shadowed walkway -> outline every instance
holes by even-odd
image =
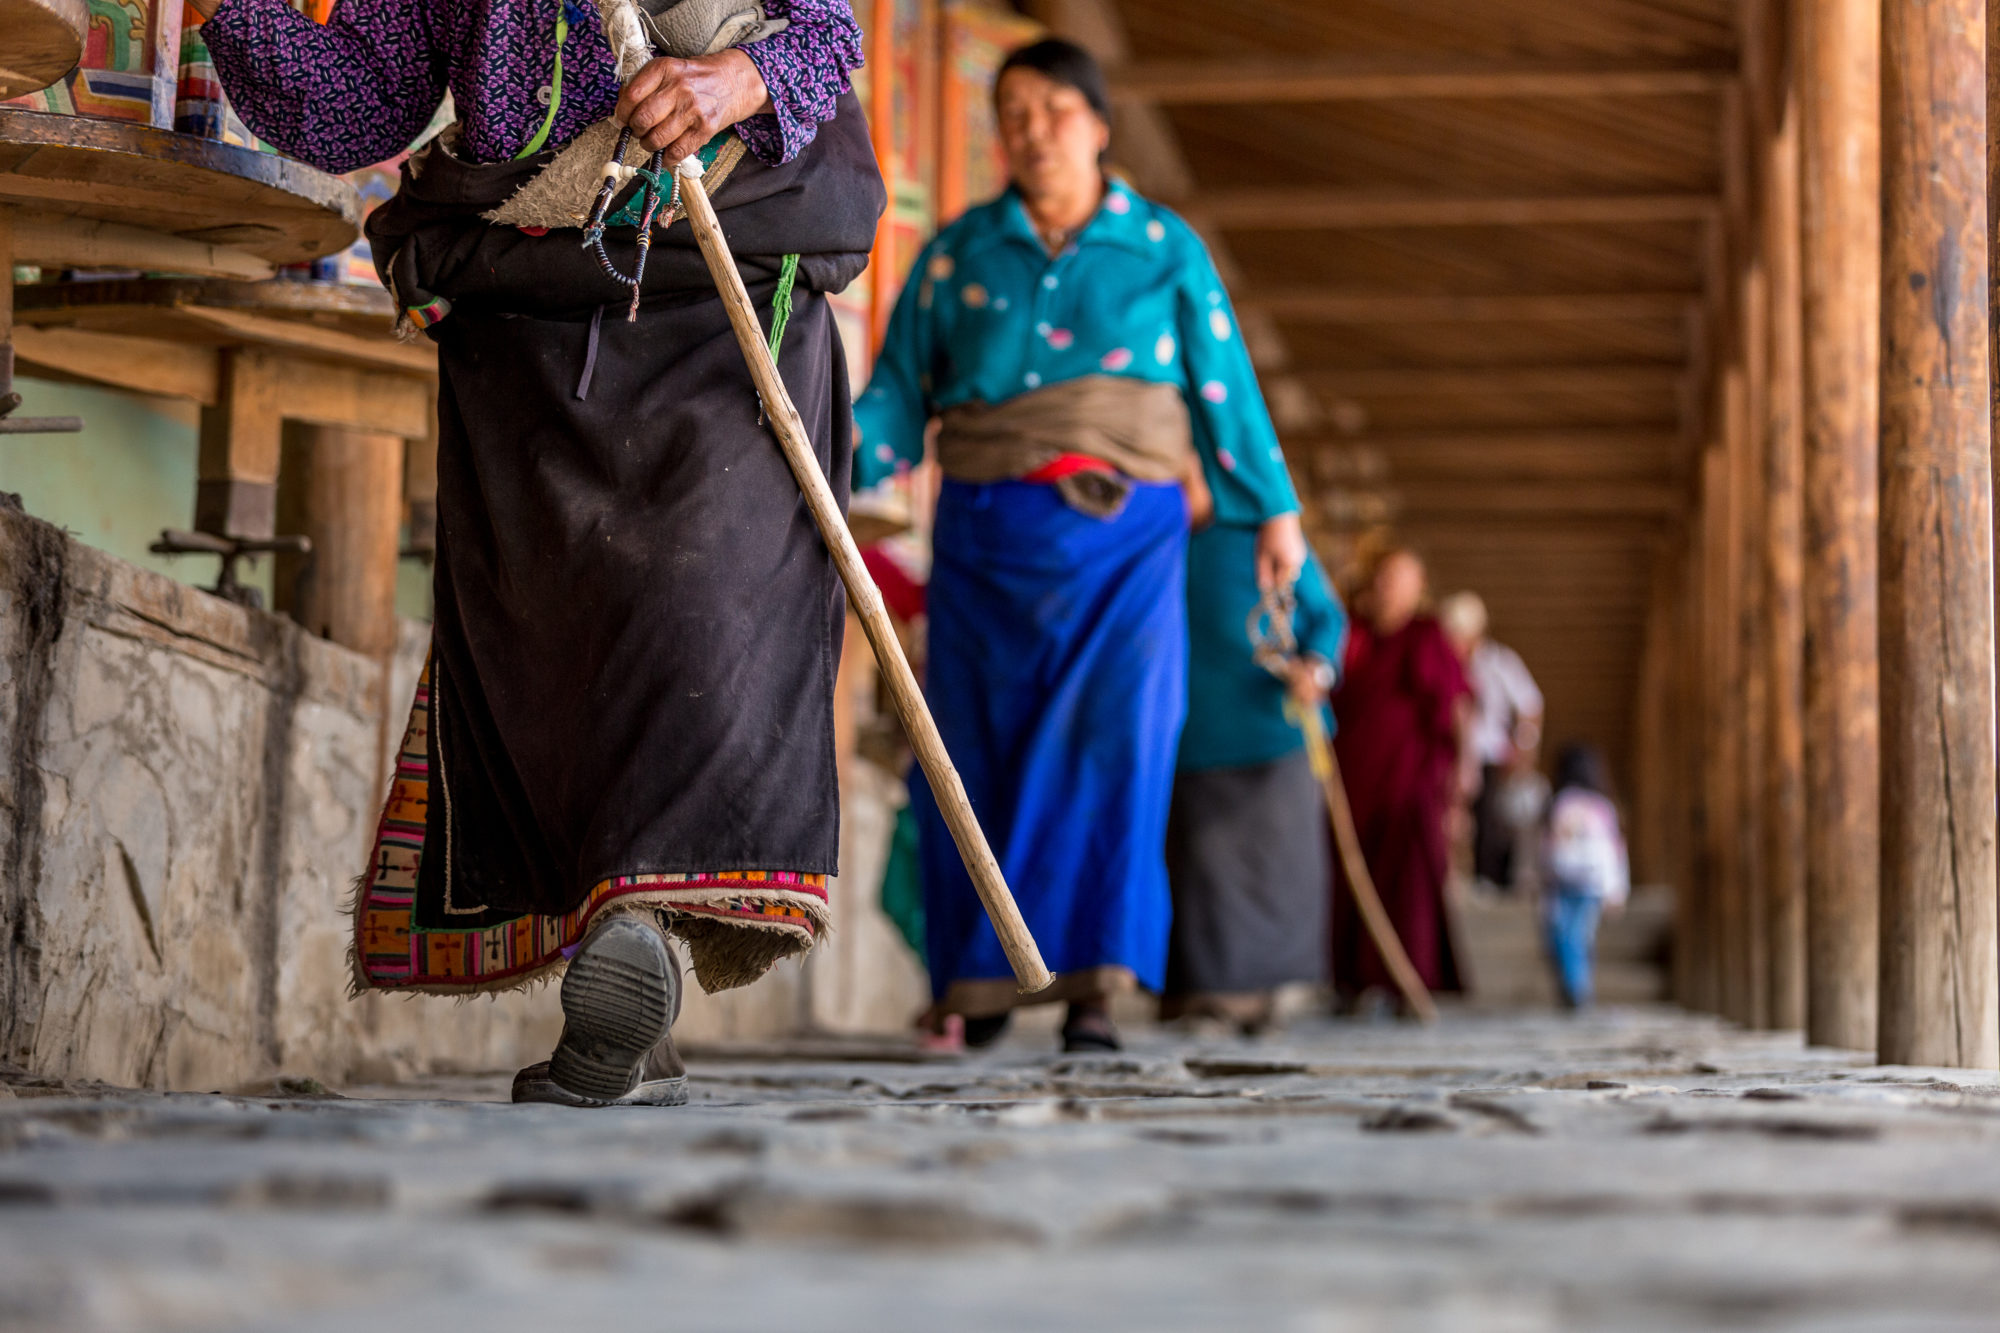
[[[1580,1019],[1456,1016],[1435,1030],[1313,1023],[1266,1042],[1193,1042],[1144,1033],[1127,1056],[1053,1058],[1026,1044],[964,1061],[835,1042],[713,1052],[695,1062],[695,1104],[678,1111],[573,1112],[501,1105],[503,1078],[360,1090],[352,1098],[135,1094],[16,1085],[0,1091],[0,1327],[46,1329],[475,1327],[500,1330],[611,1325],[721,1329],[1640,1329],[1889,1330],[1993,1328],[2000,1301],[2000,1076],[1877,1068],[1779,1036],[1748,1036],[1664,1010],[1615,1010]]]

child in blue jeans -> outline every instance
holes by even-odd
[[[1564,1005],[1575,1010],[1592,1002],[1595,938],[1601,912],[1621,907],[1629,893],[1629,866],[1617,810],[1610,798],[1603,759],[1594,747],[1573,743],[1565,746],[1559,757],[1542,839],[1542,901],[1546,936]]]

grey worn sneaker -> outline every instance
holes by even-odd
[[[637,1084],[626,1095],[610,1100],[600,1100],[571,1093],[553,1081],[549,1074],[551,1061],[540,1062],[518,1071],[513,1083],[512,1100],[517,1103],[542,1103],[585,1108],[624,1106],[680,1106],[688,1101],[685,1068],[669,1034],[649,1052]]]
[[[678,960],[659,927],[643,916],[625,915],[611,918],[593,929],[568,967],[561,985],[565,1027],[551,1059],[520,1070],[513,1083],[512,1100],[584,1107],[632,1105],[677,1105],[686,1101],[685,1070],[669,1033],[681,1005],[681,974]]]

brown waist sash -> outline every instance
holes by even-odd
[[[1107,463],[1114,472],[1082,471],[1052,482],[1067,504],[1084,513],[1109,519],[1122,509],[1132,482],[1178,481],[1188,472],[1192,456],[1191,423],[1184,399],[1176,385],[1094,374],[1038,389],[993,405],[973,402],[944,412],[937,446],[940,465],[946,477],[975,484],[1023,478],[1066,456],[1081,456]]]

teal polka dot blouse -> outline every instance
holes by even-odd
[[[997,403],[1038,388],[1087,375],[1109,374],[1177,385],[1190,407],[1194,441],[1215,499],[1217,523],[1249,526],[1300,507],[1227,295],[1203,244],[1189,226],[1169,210],[1113,181],[1098,212],[1062,252],[1051,258],[1035,233],[1019,196],[1012,190],[966,214],[931,240],[914,266],[893,313],[886,341],[868,386],[856,402],[856,485],[871,486],[922,457],[928,419],[951,407],[974,402]]]

